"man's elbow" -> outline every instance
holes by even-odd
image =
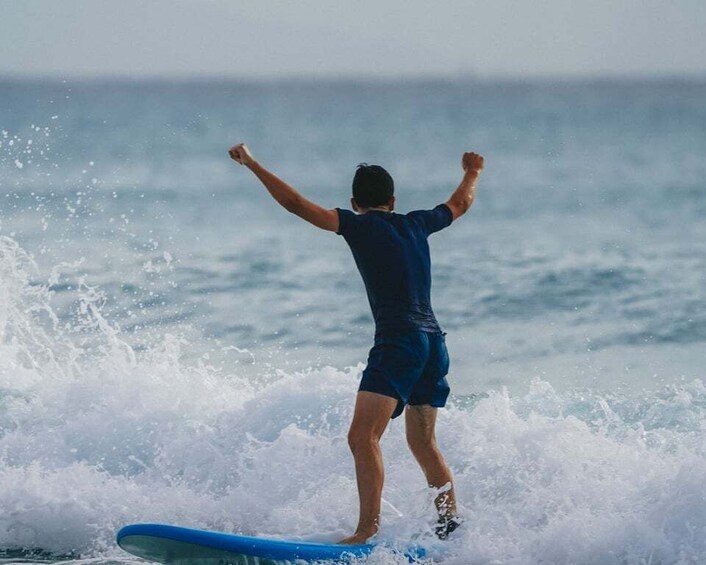
[[[289,212],[296,215],[300,215],[303,205],[301,197],[293,197],[295,198],[288,199],[282,203],[283,207]]]
[[[454,199],[448,202],[447,205],[451,210],[454,218],[455,219],[465,214],[469,210],[473,203],[473,198],[462,198],[460,199]]]

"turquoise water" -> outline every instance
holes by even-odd
[[[431,544],[432,557],[444,563],[695,563],[706,559],[706,435],[704,358],[706,335],[706,84],[693,82],[459,83],[53,83],[0,81],[0,539],[0,549],[41,549],[53,556],[72,554],[80,561],[125,559],[111,538],[123,523],[146,521],[254,533],[333,539],[354,527],[356,503],[353,469],[345,441],[356,385],[374,331],[364,291],[345,243],[283,212],[247,172],[226,158],[229,144],[246,140],[260,161],[326,207],[346,206],[356,163],[382,163],[395,177],[399,210],[429,207],[445,200],[460,180],[460,156],[463,150],[480,150],[488,163],[471,213],[449,229],[432,237],[435,312],[448,335],[455,398],[440,416],[440,440],[455,474],[467,528],[447,544]],[[402,426],[394,421],[383,445],[388,466],[382,535],[401,540],[428,535],[432,498],[404,445]],[[371,557],[370,563],[394,563],[392,554]]]

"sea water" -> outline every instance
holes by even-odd
[[[226,531],[330,541],[351,533],[358,517],[355,478],[346,440],[357,384],[374,332],[364,290],[344,240],[285,213],[246,169],[227,159],[227,146],[245,140],[261,162],[324,207],[347,206],[356,163],[380,163],[394,175],[399,212],[444,202],[461,179],[461,152],[474,149],[487,157],[475,204],[468,215],[430,240],[434,265],[433,304],[450,349],[452,398],[439,414],[438,439],[454,474],[464,525],[445,543],[432,539],[433,498],[405,445],[403,422],[394,420],[382,442],[386,468],[381,539],[403,546],[413,541],[429,547],[429,563],[705,563],[706,557],[706,84],[692,81],[524,83],[422,82],[25,82],[0,81],[0,549],[5,561],[133,562],[113,544],[116,530],[131,522],[161,522]],[[367,563],[399,563],[400,557],[381,549]]]

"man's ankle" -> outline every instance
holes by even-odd
[[[372,537],[378,533],[379,529],[379,525],[375,524],[369,526],[359,526],[356,530],[355,535],[364,535],[368,538]]]

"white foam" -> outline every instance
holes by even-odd
[[[343,370],[327,367],[250,382],[232,370],[183,359],[191,344],[171,334],[137,353],[121,339],[120,330],[102,315],[100,291],[84,285],[76,292],[79,305],[74,324],[65,327],[54,314],[49,289],[32,281],[39,277],[29,256],[9,237],[0,240],[0,548],[40,548],[56,553],[76,552],[84,558],[122,556],[112,541],[118,527],[140,521],[173,523],[196,527],[332,541],[352,531],[357,517],[357,494],[346,434],[361,366]],[[686,563],[706,560],[706,417],[706,389],[701,381],[633,397],[604,396],[589,390],[558,393],[547,383],[536,379],[526,394],[512,397],[505,391],[493,391],[468,407],[452,406],[439,414],[439,440],[455,475],[457,493],[466,522],[447,542],[434,541],[429,532],[433,519],[433,498],[404,443],[403,421],[394,420],[382,443],[387,470],[381,539],[394,543],[424,542],[434,560],[451,564],[497,563]],[[389,551],[381,549],[366,561],[379,564],[403,562]]]

